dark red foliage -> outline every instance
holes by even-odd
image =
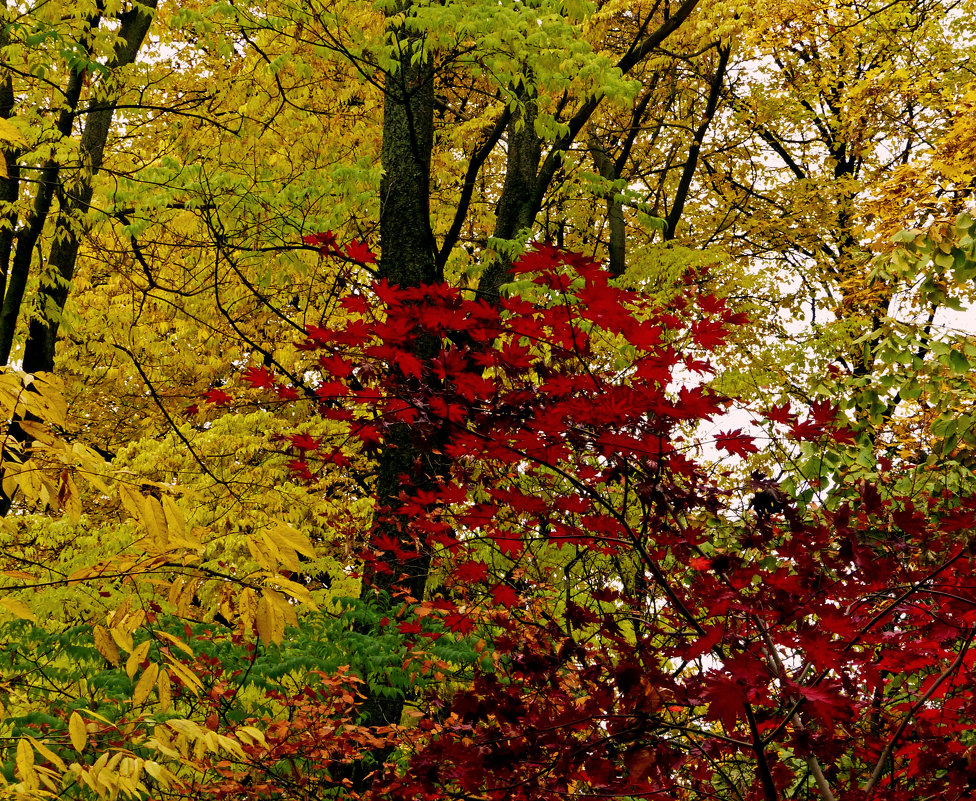
[[[367,552],[394,571],[420,547],[432,549],[450,599],[433,610],[450,632],[481,632],[491,656],[466,687],[446,689],[419,727],[397,741],[401,760],[370,786],[371,796],[395,799],[544,799],[630,797],[663,799],[965,798],[976,785],[972,640],[976,624],[976,582],[968,543],[976,502],[954,496],[895,498],[879,483],[837,489],[860,502],[805,509],[757,472],[753,489],[776,502],[743,515],[730,512],[729,496],[692,457],[696,426],[724,414],[732,402],[708,387],[709,356],[745,318],[689,280],[664,311],[635,292],[612,286],[604,269],[584,258],[545,246],[529,252],[514,269],[539,287],[531,297],[506,297],[495,308],[445,284],[405,289],[379,283],[344,303],[349,320],[335,329],[310,329],[305,348],[318,354],[320,415],[343,422],[368,453],[378,453],[405,424],[419,455],[435,448],[448,458],[448,471],[420,485],[421,460],[403,478],[401,498],[379,516],[401,521],[399,534],[374,537]],[[835,403],[818,401],[806,412],[773,406],[766,415],[798,441],[844,444],[853,437]],[[301,476],[338,460],[336,447],[293,437]],[[717,435],[717,447],[743,458],[758,450],[752,438],[734,429]],[[421,625],[405,619],[399,630],[419,633]]]

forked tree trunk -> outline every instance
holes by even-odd
[[[56,339],[62,312],[70,290],[80,245],[79,219],[88,211],[94,189],[93,182],[103,164],[104,153],[118,97],[117,71],[133,63],[148,32],[158,0],[137,0],[133,7],[119,16],[119,41],[109,65],[104,85],[97,90],[88,107],[79,149],[83,163],[78,178],[68,184],[63,181],[62,164],[52,158],[41,168],[31,212],[20,223],[8,214],[9,225],[0,234],[0,297],[0,365],[9,362],[24,297],[42,235],[57,199],[59,206],[53,239],[47,262],[51,275],[40,287],[39,307],[44,318],[31,321],[24,361],[25,370],[31,372],[53,369]],[[86,72],[80,67],[71,71],[64,94],[65,101],[55,127],[62,137],[70,138],[75,118],[79,111]],[[21,188],[16,152],[7,151],[6,156],[8,177],[0,179],[0,199],[12,204],[18,199]],[[12,79],[8,72],[0,81],[0,117],[12,116],[15,100]],[[99,15],[88,19],[88,39],[92,39],[102,20]]]
[[[40,315],[30,320],[24,356],[24,371],[33,372],[53,370],[58,332],[62,315],[71,287],[81,243],[80,221],[89,210],[94,190],[94,180],[103,166],[104,154],[120,90],[118,71],[134,62],[151,25],[158,0],[139,0],[131,8],[120,15],[119,39],[104,85],[98,88],[88,106],[85,127],[81,137],[80,154],[83,161],[78,179],[69,185],[60,187],[58,193],[60,205],[47,267],[50,274],[39,288]],[[11,297],[11,328],[15,326],[23,291],[22,286],[15,306]],[[2,354],[4,361],[8,360],[13,331],[5,335],[6,349]]]

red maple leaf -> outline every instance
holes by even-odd
[[[242,376],[244,380],[250,384],[254,389],[260,389],[273,388],[275,385],[275,376],[271,371],[263,367],[253,367],[245,370]]]
[[[790,403],[787,402],[780,406],[772,405],[765,413],[765,417],[771,422],[786,425],[791,425],[796,422],[797,416],[792,412]]]
[[[701,320],[692,324],[691,331],[694,342],[703,349],[708,350],[712,350],[722,345],[727,337],[728,333],[723,322],[719,321]]]
[[[522,554],[525,548],[525,544],[522,539],[517,533],[507,532],[496,532],[491,535],[492,539],[498,547],[501,553],[515,559]]]
[[[324,255],[335,255],[339,254],[336,235],[331,231],[327,231],[319,233],[303,236],[303,242],[308,245],[318,248],[319,252]]]
[[[753,437],[743,433],[741,428],[726,432],[720,432],[717,436],[715,442],[717,447],[727,451],[731,454],[745,457],[751,454],[756,453],[760,450],[755,446]]]
[[[369,305],[364,295],[357,293],[345,296],[340,302],[340,305],[349,312],[363,314],[369,310]]]
[[[512,587],[507,584],[497,584],[492,591],[492,597],[494,605],[510,608],[519,602],[519,596]]]
[[[303,460],[296,459],[288,462],[287,466],[291,472],[295,474],[304,480],[311,481],[314,477],[307,462]]]
[[[373,253],[365,242],[357,240],[352,240],[344,246],[345,254],[351,259],[361,264],[370,264],[376,262],[376,255]]]
[[[452,577],[457,581],[464,583],[477,583],[482,581],[488,576],[488,567],[485,563],[478,560],[473,560],[462,563],[451,572]]]
[[[212,388],[203,395],[209,403],[216,405],[229,405],[233,400],[232,396],[221,389],[217,388]]]
[[[730,677],[712,672],[710,681],[705,690],[704,696],[708,703],[708,718],[721,722],[727,733],[735,729],[736,719],[743,714],[746,698],[742,687]]]
[[[812,402],[810,409],[812,418],[816,422],[825,426],[830,425],[836,418],[838,411],[838,406],[825,399],[819,399]]]
[[[321,439],[304,434],[290,436],[289,440],[292,446],[301,451],[317,450],[321,443]]]

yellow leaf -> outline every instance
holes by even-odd
[[[21,778],[25,781],[35,776],[34,765],[34,753],[29,742],[24,739],[18,741],[16,756],[16,765],[17,771]]]
[[[68,726],[70,739],[73,747],[79,754],[83,751],[87,744],[87,729],[84,721],[80,715],[76,712],[72,712],[70,717]]]
[[[257,612],[257,596],[254,590],[250,588],[246,588],[240,594],[238,601],[238,608],[239,614],[244,630],[249,632],[254,624]]]
[[[38,415],[42,419],[47,421],[57,426],[64,427],[67,421],[67,404],[63,392],[63,384],[54,373],[41,373],[34,374],[32,382],[36,392],[31,394],[31,398],[35,399],[42,405],[43,413]]]
[[[53,444],[56,440],[48,426],[40,422],[29,420],[22,420],[19,424],[22,431],[32,439],[47,444]],[[0,160],[1,165],[3,160]]]
[[[183,617],[189,616],[189,609],[193,602],[198,588],[201,583],[200,580],[191,580],[185,584],[180,593],[176,604],[177,614]]]
[[[299,601],[313,609],[318,609],[315,604],[308,589],[302,585],[279,576],[273,576],[267,579],[267,583],[272,583]]]
[[[171,533],[174,533],[181,536],[185,535],[185,520],[181,510],[172,497],[168,495],[163,495],[162,502],[162,507],[165,517],[166,523]]]
[[[66,766],[63,760],[43,743],[38,741],[34,737],[27,736],[27,738],[33,746],[35,750],[49,762],[57,767],[62,771],[66,770]]]
[[[27,147],[27,142],[23,135],[8,119],[0,118],[0,142],[11,144],[15,146],[24,148]]]
[[[115,641],[106,629],[98,624],[94,628],[94,639],[96,648],[102,656],[113,665],[118,665],[120,660],[120,653]]]
[[[119,497],[125,509],[134,520],[142,522],[143,517],[143,504],[144,500],[141,494],[139,493],[128,484],[120,482],[118,486]]]
[[[143,766],[147,774],[163,787],[169,787],[174,778],[172,773],[155,761],[146,761]]]
[[[132,608],[132,596],[125,596],[115,610],[110,613],[109,620],[113,626],[119,625],[129,613]]]
[[[126,663],[126,672],[130,679],[134,677],[140,665],[145,659],[148,653],[150,646],[150,641],[146,640],[138,645],[131,653]]]
[[[144,512],[143,523],[150,537],[159,548],[164,548],[168,541],[166,518],[160,501],[151,496],[145,498],[143,505]]]
[[[273,540],[268,533],[262,533],[262,542],[266,545],[268,552],[275,555],[282,566],[291,571],[297,572],[301,569],[295,551],[286,544],[283,545]]]
[[[0,605],[20,618],[36,622],[36,616],[24,602],[18,599],[9,597],[0,597]]]
[[[113,626],[110,632],[112,638],[118,646],[123,650],[132,652],[133,647],[133,642],[131,633],[122,627]]]
[[[252,557],[258,566],[272,573],[277,568],[278,553],[277,548],[269,542],[263,541],[258,541],[252,537],[248,537],[246,540],[247,547]]]
[[[102,494],[108,496],[110,492],[108,486],[102,478],[101,473],[106,470],[106,461],[93,450],[76,441],[71,444],[71,453],[77,457],[80,466],[79,474]]]
[[[144,621],[146,617],[145,612],[141,609],[136,609],[127,612],[125,616],[121,618],[117,618],[119,627],[130,633],[134,633]],[[126,649],[131,651],[131,648]]]
[[[167,640],[190,656],[193,656],[193,651],[191,647],[175,636],[167,632],[161,631],[156,631],[157,635],[162,638]]]
[[[82,512],[82,506],[80,497],[74,481],[70,473],[65,469],[61,474],[61,486],[59,494],[62,508],[69,519],[73,524],[77,524],[80,520]]]
[[[170,671],[174,674],[197,696],[202,688],[202,684],[199,678],[190,670],[180,662],[171,657],[167,656]]]
[[[85,713],[91,718],[95,719],[102,722],[107,726],[114,728],[116,724],[111,720],[104,716],[99,714],[91,709],[84,709]]]
[[[163,712],[169,711],[172,697],[171,684],[168,672],[165,670],[160,670],[157,682],[157,691],[160,709]]]
[[[263,733],[258,729],[252,726],[242,726],[234,733],[237,738],[246,744],[258,744],[262,745],[266,742]]]
[[[262,596],[258,601],[255,621],[259,637],[264,644],[267,645],[274,641],[274,618],[276,611],[268,601],[266,597]]]
[[[271,642],[280,643],[283,636],[285,624],[285,611],[281,607],[282,603],[287,603],[280,594],[272,590],[264,590],[257,604],[256,622],[259,636],[266,645]]]
[[[178,577],[173,580],[173,581],[170,587],[168,595],[168,601],[171,605],[175,606],[185,585],[185,579]]]
[[[289,526],[281,525],[273,529],[269,532],[271,537],[289,548],[300,553],[309,558],[314,558],[316,554],[314,549],[305,534]]]
[[[268,597],[269,602],[277,609],[281,616],[282,620],[282,633],[285,624],[297,625],[297,618],[296,605],[292,603],[281,593],[273,589],[267,588],[262,591],[264,595]]]
[[[133,691],[132,702],[133,706],[139,706],[147,700],[152,690],[155,686],[158,675],[158,665],[151,663],[143,673],[137,683]]]

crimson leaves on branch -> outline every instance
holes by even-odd
[[[613,284],[600,265],[550,247],[537,247],[515,264],[516,291],[492,306],[444,284],[405,289],[380,282],[345,297],[343,321],[330,328],[310,327],[304,347],[317,359],[317,413],[344,426],[347,442],[297,434],[289,442],[294,473],[311,482],[323,471],[345,468],[355,450],[374,456],[398,446],[415,462],[400,478],[400,495],[376,511],[376,528],[363,544],[364,597],[383,575],[390,588],[416,559],[430,560],[427,599],[400,592],[383,622],[405,637],[404,660],[433,671],[423,643],[445,637],[480,637],[485,656],[470,679],[413,699],[421,717],[370,735],[391,759],[365,790],[346,783],[347,791],[379,798],[543,799],[626,797],[665,799],[897,799],[970,797],[976,782],[973,679],[976,596],[970,543],[976,500],[935,493],[900,499],[885,492],[886,476],[851,488],[839,483],[835,502],[803,509],[757,472],[754,489],[776,499],[759,513],[737,511],[694,454],[698,426],[722,414],[732,402],[709,388],[710,356],[745,319],[690,275],[664,308]],[[795,440],[841,448],[854,436],[833,404],[821,399],[805,414],[774,406],[766,416]],[[740,457],[758,449],[740,429],[719,433],[713,445]],[[297,394],[262,368],[251,368],[245,382],[287,398]],[[311,243],[342,258],[334,237],[322,235]],[[353,260],[374,259],[355,243],[343,251]],[[311,770],[335,770],[325,757],[304,763]],[[347,738],[354,729],[348,709],[340,716]],[[318,716],[336,715],[334,695]],[[356,737],[356,760],[368,739]]]

